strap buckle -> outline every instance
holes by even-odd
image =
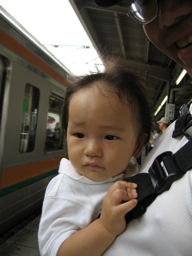
[[[169,189],[173,181],[177,179],[183,175],[183,173],[179,168],[177,165],[173,155],[172,152],[168,151],[159,155],[154,161],[152,165],[149,170],[149,174],[154,188],[155,190],[158,194]]]
[[[183,128],[183,133],[190,141],[192,138],[192,120],[190,120],[187,125],[187,126]]]

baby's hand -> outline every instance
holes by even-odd
[[[103,206],[100,219],[106,230],[111,233],[117,235],[121,234],[125,229],[126,227],[125,214],[131,210],[136,206],[137,202],[137,194],[136,189],[137,185],[134,183],[132,183],[124,181],[118,181],[112,185],[108,191],[103,201]],[[123,203],[122,204],[123,201],[127,201]]]

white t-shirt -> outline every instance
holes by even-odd
[[[174,182],[169,190],[163,193],[159,196],[156,199],[148,208],[145,214],[139,218],[134,220],[128,224],[126,231],[119,236],[109,248],[104,255],[107,256],[122,256],[126,255],[137,256],[160,256],[164,255],[169,256],[192,256],[192,171],[190,170],[180,179]],[[163,152],[167,151],[171,151],[174,153],[178,150],[189,141],[184,136],[174,139],[172,137],[172,133],[174,129],[174,122],[167,129],[158,139],[158,143],[148,156],[142,168],[143,173],[147,171],[156,157]]]
[[[60,163],[59,174],[51,180],[46,190],[43,206],[42,214],[39,227],[38,237],[40,253],[45,256],[56,256],[58,250],[60,246],[70,235],[79,230],[84,228],[88,225],[95,219],[96,219],[101,211],[103,198],[111,185],[117,180],[122,179],[123,174],[117,176],[101,182],[96,182],[78,174],[74,169],[70,162],[66,159],[62,159]]]

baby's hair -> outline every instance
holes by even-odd
[[[64,109],[64,126],[65,132],[67,131],[68,121],[68,117],[69,105],[72,95],[83,88],[90,87],[98,82],[104,82],[109,88],[113,90],[120,99],[132,106],[132,112],[136,110],[136,116],[134,113],[133,116],[138,119],[139,129],[139,135],[146,134],[146,138],[145,142],[149,142],[148,141],[150,137],[152,123],[151,119],[151,115],[149,105],[145,94],[145,90],[143,86],[138,77],[129,71],[126,70],[121,67],[115,66],[110,66],[105,72],[87,75],[78,79],[78,80],[72,83],[67,89],[65,98]],[[102,83],[99,87],[102,90]]]

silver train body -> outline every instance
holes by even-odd
[[[68,70],[4,10],[0,6],[0,234],[4,233],[33,212],[33,210],[41,206],[45,188],[48,182],[57,172],[60,160],[66,153],[65,138],[63,133],[62,120],[62,110],[65,92],[67,85]]]

